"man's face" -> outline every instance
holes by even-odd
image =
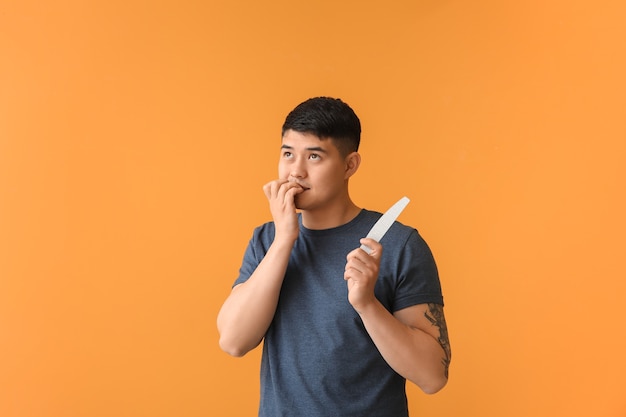
[[[300,185],[305,190],[296,196],[295,202],[298,209],[311,211],[332,208],[333,204],[344,199],[347,192],[347,172],[346,159],[342,156],[337,148],[330,139],[323,140],[312,134],[299,132],[291,130],[287,130],[282,139],[281,153],[278,167],[280,179],[286,179]]]

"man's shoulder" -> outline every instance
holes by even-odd
[[[275,233],[275,225],[273,221],[269,221],[259,225],[254,228],[252,236],[252,241],[260,241],[273,240]]]

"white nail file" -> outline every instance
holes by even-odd
[[[408,197],[403,197],[384,213],[368,233],[367,237],[379,242],[394,222],[410,201]],[[365,245],[361,245],[361,249],[371,254],[371,249]]]

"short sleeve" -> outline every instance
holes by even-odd
[[[443,305],[442,291],[435,259],[428,245],[415,229],[411,230],[405,243],[399,252],[397,260],[397,277],[394,301],[392,310],[397,311],[414,305],[432,303]]]
[[[267,223],[255,229],[246,249],[243,258],[238,277],[234,282],[233,287],[246,281],[250,277],[264,257],[274,237],[274,227],[273,223]]]

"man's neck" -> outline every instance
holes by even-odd
[[[347,200],[345,204],[337,207],[330,208],[323,210],[302,210],[302,225],[308,229],[315,230],[322,230],[337,227],[345,224],[351,221],[360,213],[361,209],[350,200]]]

